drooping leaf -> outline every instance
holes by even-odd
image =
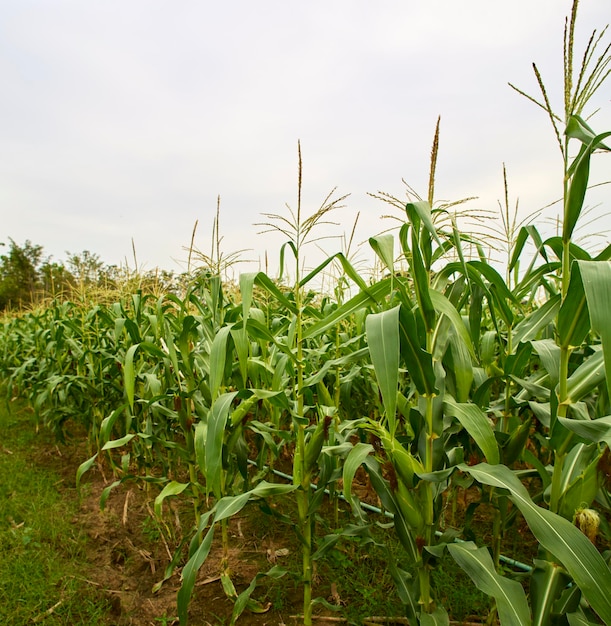
[[[511,470],[501,465],[480,464],[475,466],[460,465],[459,469],[468,473],[481,483],[508,490],[512,501],[520,510],[539,543],[559,560],[570,574],[593,609],[605,623],[611,623],[611,597],[609,593],[611,586],[611,571],[602,557],[587,537],[566,519],[534,504],[526,489]]]
[[[154,510],[157,517],[161,518],[162,505],[165,498],[181,494],[189,485],[189,483],[180,483],[176,481],[172,481],[167,484],[155,499],[154,504]]]
[[[389,272],[393,273],[394,269],[394,238],[392,234],[385,234],[369,238],[369,244],[387,268]]]
[[[359,442],[352,449],[345,460],[343,468],[343,493],[344,497],[351,507],[355,516],[364,520],[364,516],[361,508],[357,500],[353,497],[352,490],[352,484],[354,476],[357,470],[361,465],[366,457],[374,450],[372,445]]]
[[[496,572],[492,558],[487,548],[477,547],[473,542],[449,543],[447,548],[460,567],[466,572],[480,590],[495,599],[499,615],[501,626],[531,626],[530,611],[524,590],[519,582],[504,577]]]
[[[489,464],[496,464],[500,462],[500,457],[499,450],[491,423],[486,415],[477,405],[468,403],[458,403],[454,401],[448,396],[444,401],[444,409],[447,414],[457,419],[474,440],[483,453]]]

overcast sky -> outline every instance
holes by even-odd
[[[132,237],[141,267],[181,270],[195,220],[200,220],[195,244],[208,254],[218,194],[221,198],[221,230],[224,254],[247,248],[244,258],[262,260],[267,249],[273,267],[284,238],[257,234],[263,213],[285,213],[285,203],[296,207],[297,141],[302,141],[304,212],[312,212],[335,186],[339,195],[351,194],[335,217],[340,225],[327,234],[349,232],[357,212],[361,214],[357,238],[361,242],[389,225],[380,218],[389,208],[366,194],[382,190],[404,198],[403,179],[426,197],[429,152],[437,116],[441,114],[441,139],[436,192],[438,201],[478,196],[472,208],[495,209],[503,195],[502,164],[507,166],[512,203],[519,196],[522,216],[560,197],[562,181],[560,154],[545,113],[509,88],[508,81],[538,96],[531,64],[535,60],[549,88],[550,96],[561,112],[562,31],[570,0],[399,0],[310,0],[168,1],[150,0],[3,0],[0,5],[0,242],[32,240],[56,259],[87,249],[100,255],[106,263],[132,262]],[[577,40],[580,53],[592,30],[611,22],[610,0],[582,0]],[[600,218],[589,230],[598,233],[611,227],[611,184],[597,190],[590,200]],[[593,103],[602,109],[590,123],[598,133],[611,129],[611,80]],[[611,156],[597,156],[592,182],[611,179]],[[558,207],[546,210],[548,219],[557,214]],[[326,242],[333,252],[341,243]]]

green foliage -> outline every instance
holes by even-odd
[[[108,462],[116,478],[103,494],[125,481],[143,480],[151,492],[157,523],[161,524],[168,498],[190,503],[194,521],[186,563],[178,552],[165,575],[184,564],[177,608],[184,625],[197,577],[219,533],[223,552],[219,573],[226,593],[235,603],[234,622],[245,609],[257,610],[255,586],[284,572],[260,572],[243,593],[237,593],[228,568],[228,519],[255,501],[294,531],[302,552],[298,579],[303,588],[304,623],[309,625],[317,602],[314,563],[337,552],[340,539],[358,536],[364,547],[379,541],[361,507],[356,480],[375,492],[401,547],[388,553],[388,571],[408,619],[424,625],[449,623],[435,568],[450,555],[491,602],[489,622],[497,615],[503,624],[547,624],[557,619],[575,623],[611,618],[608,595],[611,579],[597,534],[580,526],[584,510],[595,509],[608,516],[611,505],[609,488],[610,394],[609,247],[594,257],[571,241],[583,213],[591,161],[610,133],[596,134],[581,117],[589,96],[608,76],[609,48],[596,59],[597,36],[591,39],[576,81],[572,78],[573,38],[577,8],[575,1],[565,40],[565,118],[554,113],[538,71],[536,77],[564,159],[564,216],[562,236],[543,240],[534,223],[519,227],[509,216],[507,189],[504,217],[508,265],[505,279],[488,260],[483,242],[459,231],[452,204],[435,204],[434,181],[440,130],[437,123],[426,202],[413,193],[405,204],[387,195],[379,196],[401,208],[398,232],[374,236],[368,242],[389,275],[367,284],[343,253],[334,254],[307,273],[304,268],[304,252],[342,199],[329,196],[307,217],[301,205],[302,174],[300,149],[297,208],[287,216],[268,213],[262,226],[287,238],[280,250],[282,281],[261,272],[241,275],[238,285],[224,284],[221,273],[229,260],[220,253],[220,234],[206,268],[180,290],[141,285],[112,299],[60,301],[24,316],[7,318],[1,329],[0,368],[10,392],[28,398],[38,420],[63,438],[76,423],[87,428],[90,452],[76,472],[81,484],[94,462]],[[517,579],[501,572],[501,540],[521,515],[541,546],[530,576],[528,597]],[[492,511],[492,536],[487,546],[453,542],[465,529],[449,528],[445,507],[464,498],[466,527],[480,504]],[[7,276],[24,275],[16,284],[31,300],[42,252],[29,243],[1,259]],[[72,255],[68,269],[74,281],[87,284],[112,277],[93,254]],[[317,293],[307,286],[332,266],[342,273],[332,294]],[[350,505],[351,519],[340,524],[340,492]],[[273,498],[289,504],[295,519],[274,509]],[[272,472],[281,464],[291,464],[282,484]],[[295,263],[292,283],[286,276],[288,251]],[[529,240],[536,249],[524,264]],[[578,142],[576,158],[568,149]],[[49,277],[60,268],[47,266]]]

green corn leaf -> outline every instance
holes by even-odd
[[[486,292],[493,301],[499,314],[508,326],[513,326],[514,322],[514,315],[508,303],[519,304],[517,297],[510,291],[501,275],[492,266],[485,262],[481,261],[469,261],[468,266],[474,269],[486,279],[489,284],[486,288]]]
[[[400,314],[400,322],[401,354],[404,360],[410,376],[419,393],[431,395],[436,393],[435,378],[435,374],[433,368],[432,355],[423,349],[421,340],[418,335],[417,322],[414,313],[406,306],[401,305]]]
[[[208,416],[207,432],[205,444],[205,467],[199,467],[206,478],[206,486],[214,494],[217,499],[222,497],[221,488],[222,458],[223,445],[225,430],[232,402],[238,392],[224,393],[216,399]]]
[[[457,419],[474,440],[483,453],[490,464],[498,464],[500,460],[499,450],[492,426],[486,415],[477,405],[468,403],[457,403],[447,396],[444,402],[444,409],[447,414]]]
[[[214,537],[214,531],[215,527],[213,524],[206,534],[203,540],[195,552],[187,562],[182,571],[182,583],[177,595],[177,610],[181,626],[186,626],[188,618],[188,607],[198,572],[205,561],[210,551]],[[209,511],[202,519],[207,521],[211,515]]]
[[[569,626],[600,626],[598,622],[593,622],[587,619],[587,618],[581,609],[576,612],[570,613],[566,615],[568,622]]]
[[[196,460],[201,472],[205,477],[206,459],[206,449],[207,429],[208,427],[207,420],[200,420],[195,424],[194,435],[194,444]]]
[[[254,277],[254,281],[276,298],[277,301],[288,309],[292,313],[296,314],[295,304],[285,296],[271,279],[263,272],[258,272]]]
[[[234,626],[239,618],[246,608],[249,608],[251,612],[263,613],[269,609],[264,607],[259,608],[260,605],[254,603],[250,598],[255,589],[257,584],[261,578],[268,577],[274,580],[279,579],[289,571],[278,566],[275,566],[266,572],[260,572],[255,575],[248,587],[237,596],[231,617],[230,626]]]
[[[162,512],[162,505],[165,498],[181,494],[189,485],[189,483],[180,483],[176,481],[172,481],[167,484],[155,499],[154,504],[155,515],[159,518],[161,518]]]
[[[478,548],[473,542],[458,543],[448,544],[447,549],[458,564],[469,576],[480,590],[495,599],[498,611],[501,626],[531,626],[530,611],[524,590],[519,582],[503,577],[496,572],[493,561],[487,548],[482,547]]]
[[[397,536],[405,549],[410,564],[416,564],[420,557],[416,542],[415,534],[409,526],[398,505],[395,495],[390,488],[388,482],[383,478],[379,464],[371,455],[366,457],[363,461],[367,469],[372,484],[383,506],[394,515],[394,525]]]
[[[596,133],[579,115],[571,115],[565,129],[565,133],[568,137],[577,139],[586,145],[596,140]],[[608,150],[610,149],[603,144],[601,144],[601,148]]]
[[[518,262],[525,244],[529,236],[531,237],[536,248],[537,253],[541,253],[546,261],[548,259],[544,249],[543,242],[537,229],[533,224],[521,227],[513,247],[512,254],[509,265],[509,271],[513,270]]]
[[[241,273],[239,279],[239,283],[242,302],[242,317],[244,322],[248,319],[253,297],[254,284],[257,273]]]
[[[579,268],[587,301],[592,329],[600,335],[602,343],[608,391],[611,396],[611,262],[605,261],[577,262]]]
[[[434,306],[431,297],[432,290],[430,286],[429,274],[425,265],[423,254],[420,248],[418,238],[418,231],[415,225],[411,228],[411,248],[407,245],[408,229],[408,224],[404,224],[400,230],[400,237],[405,253],[408,257],[413,279],[413,285],[422,318],[427,332],[433,331],[436,315]]]
[[[452,353],[453,373],[456,383],[456,395],[459,402],[466,402],[469,397],[474,378],[472,360],[471,356],[463,340],[456,333],[450,333],[450,344]]]
[[[463,342],[470,355],[475,359],[475,354],[469,332],[459,313],[449,300],[442,294],[436,290],[430,289],[430,298],[436,310],[447,317],[451,323],[454,331]]]
[[[594,136],[588,143],[584,143],[579,153],[569,168],[570,179],[568,193],[565,201],[563,227],[563,242],[569,242],[582,210],[588,185],[590,166],[590,158],[594,151],[603,147],[606,148],[602,141],[611,135],[611,132],[606,132],[599,135]],[[583,126],[576,124],[571,126],[571,130],[579,126],[579,131],[583,132]]]
[[[323,269],[333,261],[339,261],[345,274],[363,291],[367,292],[369,288],[359,273],[342,253],[337,253],[329,257],[313,270],[306,275],[299,283],[300,288],[304,286],[314,278],[320,274]]]
[[[545,339],[543,340],[531,341],[531,345],[539,357],[544,368],[548,374],[552,385],[554,386],[558,383],[560,363],[560,349],[554,340],[550,339]]]
[[[76,488],[79,489],[80,485],[80,481],[83,475],[92,467],[94,462],[98,455],[96,452],[91,458],[80,464],[77,470],[76,475]]]
[[[441,606],[437,605],[431,613],[421,613],[419,621],[420,626],[450,626],[449,617],[446,610]]]
[[[123,365],[124,387],[130,408],[133,412],[135,395],[135,370],[134,361],[135,355],[139,347],[139,343],[131,346],[127,351]]]
[[[368,315],[366,319],[366,327],[367,341],[379,388],[382,395],[386,418],[388,422],[391,433],[395,432],[397,396],[399,373],[399,315],[400,305],[391,309],[375,314]]]
[[[532,418],[529,417],[512,432],[507,440],[503,445],[502,452],[502,463],[510,467],[523,453],[530,434],[530,430],[532,422]]]
[[[359,503],[352,495],[352,482],[357,470],[373,450],[373,446],[359,442],[353,447],[345,460],[343,468],[343,496],[350,505],[355,516],[364,521],[365,517]]]
[[[605,416],[592,420],[578,420],[559,417],[558,420],[565,428],[575,433],[580,437],[594,443],[604,441],[611,449],[611,416]]]
[[[101,512],[105,509],[106,503],[110,494],[113,489],[122,484],[122,480],[116,480],[104,489],[101,494],[99,503]]]
[[[341,321],[348,318],[367,306],[381,301],[390,291],[390,279],[388,278],[374,284],[366,291],[362,291],[342,305],[336,309],[329,315],[305,329],[303,335],[304,339],[313,338],[325,332],[330,328],[337,325]]]
[[[395,554],[388,550],[388,566],[389,572],[394,582],[399,597],[406,608],[408,617],[416,623],[418,610],[417,598],[415,585],[409,582],[413,580],[411,574],[398,567]]]
[[[390,233],[369,238],[369,244],[391,274],[394,272],[394,237]]]
[[[359,362],[369,354],[369,348],[363,348],[352,352],[350,352],[336,359],[326,359],[320,368],[311,376],[304,380],[304,387],[310,387],[321,382],[329,372],[333,372],[338,368],[344,368],[348,365]]]
[[[432,219],[431,205],[426,201],[417,201],[419,202],[409,203],[406,206],[406,212],[410,220],[414,221],[414,215],[417,215],[432,238],[436,241],[439,246],[443,245],[438,235]]]
[[[574,263],[572,269],[568,289],[559,311],[557,325],[558,341],[560,346],[567,348],[580,346],[589,332],[591,327],[585,293],[579,265]]]
[[[585,467],[581,467],[578,475],[572,478],[571,482],[565,490],[564,488],[559,504],[559,514],[568,519],[572,519],[578,509],[590,507],[599,490],[600,485],[598,464],[602,455],[599,451]],[[584,447],[584,451],[587,456],[587,448]]]
[[[605,365],[603,351],[597,346],[594,353],[587,358],[571,375],[567,381],[567,386],[568,402],[573,404],[578,402],[587,396],[602,383],[605,381]]]
[[[118,448],[123,446],[130,442],[136,435],[134,434],[128,434],[116,440],[111,440],[107,442],[102,448],[102,450],[108,450]]]
[[[551,618],[554,612],[554,606],[563,590],[570,582],[570,578],[564,569],[556,564],[548,561],[534,560],[535,565],[530,582],[530,588],[531,602],[533,613],[533,626],[543,626],[551,623]]]
[[[472,475],[478,482],[500,488],[509,490],[511,499],[524,516],[531,530],[541,545],[561,562],[572,577],[593,609],[605,623],[611,623],[611,597],[609,593],[611,586],[611,571],[600,554],[586,536],[567,520],[546,509],[539,507],[533,503],[526,489],[511,470],[501,465],[480,464],[472,467],[462,465],[458,468]]]
[[[561,262],[553,262],[540,266],[535,270],[531,270],[527,273],[519,284],[515,288],[513,292],[516,298],[519,300],[526,298],[535,291],[537,287],[544,283],[544,279],[561,268]]]
[[[209,381],[209,385],[211,396],[214,403],[222,382],[224,374],[227,349],[227,338],[231,330],[232,325],[228,325],[221,328],[215,336],[210,350]]]

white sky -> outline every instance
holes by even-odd
[[[366,195],[381,190],[404,197],[403,178],[425,197],[430,147],[438,114],[442,120],[436,196],[440,201],[479,196],[472,208],[496,209],[503,194],[502,163],[507,165],[512,203],[519,196],[522,216],[560,197],[562,181],[560,154],[545,113],[507,87],[508,81],[538,96],[531,63],[537,62],[557,109],[561,111],[562,31],[570,0],[400,0],[310,0],[165,1],[153,0],[2,0],[0,8],[0,241],[31,239],[56,259],[87,249],[100,255],[106,263],[132,262],[131,241],[134,237],[140,267],[180,269],[195,221],[200,220],[196,245],[208,254],[217,194],[221,196],[221,230],[224,254],[250,247],[244,257],[262,260],[266,250],[274,267],[283,238],[258,234],[262,213],[285,213],[285,203],[296,207],[297,139],[301,140],[304,168],[304,212],[314,211],[332,188],[350,196],[335,216],[340,225],[324,234],[349,232],[357,211],[361,213],[357,238],[360,242],[389,226],[379,218],[389,208]],[[611,22],[610,0],[582,0],[578,25],[579,54],[593,29]],[[588,230],[598,233],[611,227],[611,184],[591,195],[599,218]],[[611,129],[611,80],[595,99],[601,110],[590,123],[598,133]],[[611,155],[596,156],[591,182],[611,179]],[[340,243],[326,243],[328,251],[338,251]],[[605,233],[596,248],[609,241]]]

